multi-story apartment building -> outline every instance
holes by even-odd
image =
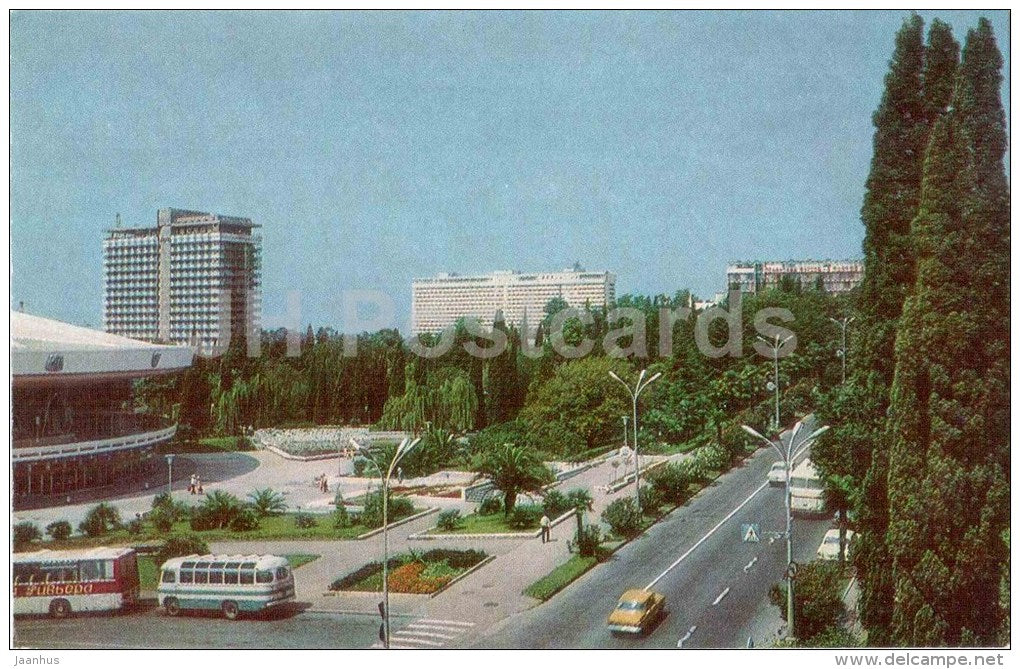
[[[412,284],[412,332],[416,334],[441,331],[464,317],[475,317],[486,327],[491,326],[497,311],[501,311],[508,324],[521,324],[526,314],[532,323],[542,319],[548,301],[558,297],[574,308],[611,306],[615,299],[615,274],[608,272],[588,272],[576,266],[561,272],[539,273],[522,273],[510,271],[499,271],[479,276],[461,276],[454,274],[440,274],[435,277],[414,280]]]
[[[857,286],[863,278],[864,270],[863,261],[858,260],[818,261],[808,260],[806,261],[758,261],[730,263],[727,268],[727,284],[730,289],[738,289],[745,293],[754,293],[760,290],[776,287],[787,276],[806,288],[812,288],[819,284],[825,292],[834,294],[848,292]]]
[[[166,208],[158,210],[156,227],[126,228],[118,226],[108,231],[104,244],[105,293],[104,298],[104,329],[108,332],[145,341],[172,343],[196,343],[207,346],[236,341],[248,333],[257,333],[260,323],[260,283],[261,237],[253,232],[258,227],[250,219],[202,212]]]

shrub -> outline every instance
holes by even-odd
[[[65,540],[69,538],[72,532],[72,526],[67,520],[60,520],[50,523],[46,528],[46,534],[55,540]]]
[[[353,525],[352,520],[345,506],[341,505],[333,512],[333,525],[335,529],[342,529]]]
[[[16,547],[21,548],[27,547],[30,543],[40,540],[42,536],[41,532],[35,524],[29,521],[24,521],[16,524],[13,528],[13,538]]]
[[[374,528],[382,526],[382,495],[380,490],[366,495],[361,520],[366,526]],[[413,512],[413,504],[408,497],[393,497],[391,492],[388,503],[387,516],[390,523]]]
[[[440,530],[447,531],[454,531],[463,525],[463,520],[461,517],[460,511],[456,509],[452,509],[441,512],[437,518],[437,526]]]
[[[168,493],[164,492],[155,495],[150,506],[154,510],[163,507],[173,505],[172,497]]]
[[[680,463],[670,463],[653,471],[649,477],[650,483],[664,501],[674,505],[681,505],[686,501],[691,481],[688,472]]]
[[[196,554],[208,554],[209,550],[207,544],[197,536],[186,534],[180,535],[172,535],[165,540],[156,555],[156,564],[161,565],[167,560],[174,557]]]
[[[199,508],[195,508],[189,519],[189,525],[191,530],[196,531],[202,531],[214,529],[219,527],[216,521],[205,509]]]
[[[602,513],[602,520],[607,523],[615,534],[625,538],[632,538],[641,532],[641,514],[637,509],[633,499],[628,498],[614,500]]]
[[[656,516],[662,507],[664,503],[662,496],[654,487],[646,484],[640,487],[640,496],[642,512],[650,516]]]
[[[368,461],[363,458],[355,458],[353,465],[354,476],[359,478],[364,477],[365,471],[368,466]]]
[[[243,506],[240,500],[232,494],[221,490],[217,490],[207,494],[205,499],[199,507],[199,513],[205,517],[205,521],[213,528],[226,529],[240,512]]]
[[[844,608],[840,593],[841,573],[838,563],[816,561],[801,566],[797,573],[794,591],[794,612],[797,636],[804,639],[810,639],[825,632],[830,627],[839,625],[844,615]],[[787,608],[786,581],[772,586],[769,592],[770,602],[780,609],[781,616],[786,620]]]
[[[284,495],[269,488],[260,489],[256,489],[248,495],[252,508],[258,517],[264,517],[278,515],[286,511],[287,507]]]
[[[175,521],[174,513],[169,506],[165,505],[156,507],[149,513],[149,520],[156,531],[162,534],[170,532]]]
[[[232,531],[239,532],[245,532],[257,530],[260,525],[260,517],[258,513],[254,508],[248,507],[244,507],[231,522],[229,527]]]
[[[477,513],[484,516],[493,515],[503,512],[503,503],[501,497],[493,495],[484,498],[478,508]]]
[[[509,527],[515,529],[529,529],[535,527],[543,514],[543,506],[535,504],[516,504],[506,522]]]
[[[109,532],[118,528],[122,525],[119,511],[114,507],[106,503],[100,503],[88,511],[85,518],[79,525],[79,530],[81,533],[91,537],[103,536]]]
[[[546,493],[543,501],[544,513],[551,518],[557,518],[571,508],[570,502],[568,501],[567,496],[558,490],[552,489]]]
[[[485,559],[487,555],[484,551],[472,549],[462,550],[454,549],[441,548],[428,551],[421,555],[421,560],[428,562],[447,562],[452,568],[461,569],[471,567]]]
[[[127,529],[130,534],[136,536],[141,534],[144,529],[144,525],[140,515],[132,520],[127,524]]]
[[[302,512],[299,512],[295,517],[295,527],[304,529],[316,527],[318,523],[316,518],[310,514]]]
[[[578,554],[582,557],[594,557],[597,553],[602,539],[600,530],[597,525],[587,525],[580,529],[575,538]]]

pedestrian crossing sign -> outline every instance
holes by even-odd
[[[741,524],[741,534],[743,542],[748,543],[756,543],[760,541],[760,528],[759,524],[756,523],[752,524]]]

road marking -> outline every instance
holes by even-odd
[[[697,628],[696,626],[692,626],[686,634],[682,638],[678,640],[676,648],[682,648],[684,643],[690,638]]]
[[[721,600],[729,593],[730,589],[728,586],[718,597],[714,600],[712,605],[714,606],[718,605]]]
[[[393,634],[396,636],[419,636],[440,638],[448,640],[456,638],[456,635],[440,634],[436,632],[429,632],[413,630],[401,630]]]
[[[425,639],[409,638],[399,638],[398,641],[407,644],[421,644],[432,647],[441,647],[445,644],[442,642],[438,642]],[[393,639],[391,639],[391,647],[392,643]],[[396,636],[400,633],[398,633],[393,636]]]
[[[688,550],[645,587],[646,591],[650,589],[660,580],[685,559],[697,548],[710,537],[752,499],[765,488],[769,485],[767,481],[753,492],[714,527]]]
[[[757,562],[758,558],[756,555],[743,569],[744,573],[747,573],[753,565]]]
[[[417,622],[425,624],[444,625],[459,627],[472,627],[476,624],[472,622],[445,620],[427,619],[421,619]]]

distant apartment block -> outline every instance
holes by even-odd
[[[260,325],[260,288],[261,237],[253,233],[256,226],[250,219],[203,212],[164,208],[157,211],[157,221],[154,227],[127,228],[119,226],[108,230],[104,245],[104,329],[110,333],[150,342],[175,343],[197,343],[205,346],[225,344],[228,340],[238,341],[247,332],[257,332]]]
[[[858,285],[863,278],[864,270],[863,261],[858,260],[818,261],[809,260],[805,261],[788,261],[734,262],[727,266],[727,284],[730,289],[738,289],[744,293],[752,293],[775,287],[786,277],[791,278],[805,288],[812,288],[820,284],[825,292],[834,294],[848,292]]]
[[[440,274],[432,278],[415,279],[412,284],[412,333],[417,334],[441,331],[464,317],[475,317],[486,327],[491,326],[497,311],[501,310],[508,324],[519,325],[526,315],[532,324],[543,318],[546,305],[554,298],[562,298],[568,306],[576,308],[610,306],[615,300],[615,274],[608,272],[589,272],[576,267],[559,272],[541,273],[523,273],[508,271],[500,271],[478,276],[461,276],[454,274]]]

